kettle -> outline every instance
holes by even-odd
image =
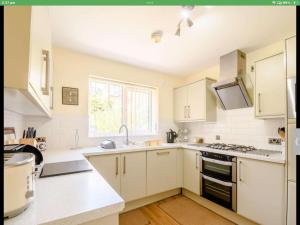
[[[170,130],[169,132],[166,132],[167,136],[167,143],[174,143],[176,138],[178,137],[176,136],[178,136],[176,132],[171,129]]]

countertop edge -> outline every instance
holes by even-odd
[[[80,224],[99,219],[111,215],[121,212],[124,208],[125,206],[125,202],[123,201],[118,203],[117,203],[104,207],[91,210],[79,213],[75,215],[67,216],[63,218],[39,224],[37,225],[59,225],[63,224],[74,225]]]

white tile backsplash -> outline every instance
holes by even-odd
[[[279,138],[277,132],[278,127],[284,126],[284,119],[273,119],[263,120],[254,118],[254,108],[247,108],[231,110],[225,111],[218,107],[217,110],[217,122],[205,122],[187,123],[181,126],[190,129],[189,137],[190,141],[193,141],[194,137],[202,137],[206,143],[220,142],[227,143],[247,145],[251,145],[257,148],[267,149],[274,150],[281,150],[282,146],[271,145],[267,143],[269,137],[275,138]],[[221,135],[221,140],[219,141],[216,140],[216,135]]]
[[[92,138],[88,137],[88,116],[84,115],[70,115],[54,114],[52,118],[53,119],[49,119],[40,117],[26,117],[26,126],[34,126],[37,130],[37,136],[43,136],[47,137],[47,149],[55,149],[70,148],[75,146],[75,135],[76,129],[78,129],[79,135],[79,139],[78,146],[82,147],[91,146],[98,146],[102,140],[107,139],[112,139],[117,142],[121,144],[124,140],[124,134],[120,137],[106,137]],[[154,136],[141,136],[129,137],[130,141],[138,143],[142,143],[144,140],[155,139],[159,138],[165,141],[166,137],[165,131],[171,128],[177,130],[176,124],[171,121],[164,121],[160,122],[158,135]]]
[[[25,127],[25,118],[21,115],[17,113],[7,110],[4,109],[4,127],[14,127],[15,129],[16,134],[16,138],[18,139],[22,137],[23,131]]]

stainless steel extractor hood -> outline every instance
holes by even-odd
[[[252,94],[253,87],[249,76],[246,75],[246,54],[239,50],[235,50],[235,51],[220,57],[220,78],[218,82],[214,83],[211,87],[216,96],[220,103],[221,107],[225,110],[244,108],[252,106]]]

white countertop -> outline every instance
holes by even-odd
[[[36,225],[40,224],[57,225],[66,224],[70,225],[82,223],[109,215],[118,213],[124,209],[124,200],[116,193],[99,173],[95,169],[92,171],[45,178],[36,178],[36,184],[35,199],[28,209],[16,217],[4,221],[4,225]],[[108,154],[113,154],[140,151],[148,151],[162,149],[182,148],[219,153],[235,156],[278,163],[285,163],[284,151],[270,154],[268,157],[261,155],[257,155],[249,153],[243,153],[231,151],[218,150],[210,149],[204,146],[197,147],[188,145],[187,143],[175,143],[173,144],[163,144],[160,146],[131,146],[114,149],[103,149],[99,147],[89,147],[73,150],[68,149],[56,150],[47,150],[44,156],[45,163],[68,161],[82,159],[89,156]]]
[[[99,147],[95,147],[79,149],[73,151],[80,151],[83,155],[87,156],[91,156],[107,154],[113,154],[130,152],[141,151],[148,151],[161,149],[180,148],[191,149],[200,151],[204,151],[218,153],[223,154],[240,157],[253,159],[267,161],[277,163],[285,163],[285,158],[284,151],[270,151],[270,153],[268,157],[267,156],[249,153],[245,153],[233,151],[227,151],[208,148],[204,146],[199,147],[188,145],[190,144],[184,143],[176,143],[172,144],[163,144],[159,146],[130,146],[122,148],[110,149],[103,149]]]
[[[35,194],[35,198],[29,208],[19,215],[10,219],[4,220],[4,225],[36,225],[40,224],[63,225],[73,225],[82,223],[106,216],[118,213],[124,209],[124,200],[117,194],[100,174],[95,169],[91,171],[60,176],[41,178],[36,178]],[[46,154],[44,154],[44,159],[45,163],[84,159],[85,158],[79,151],[73,150],[47,150]]]

